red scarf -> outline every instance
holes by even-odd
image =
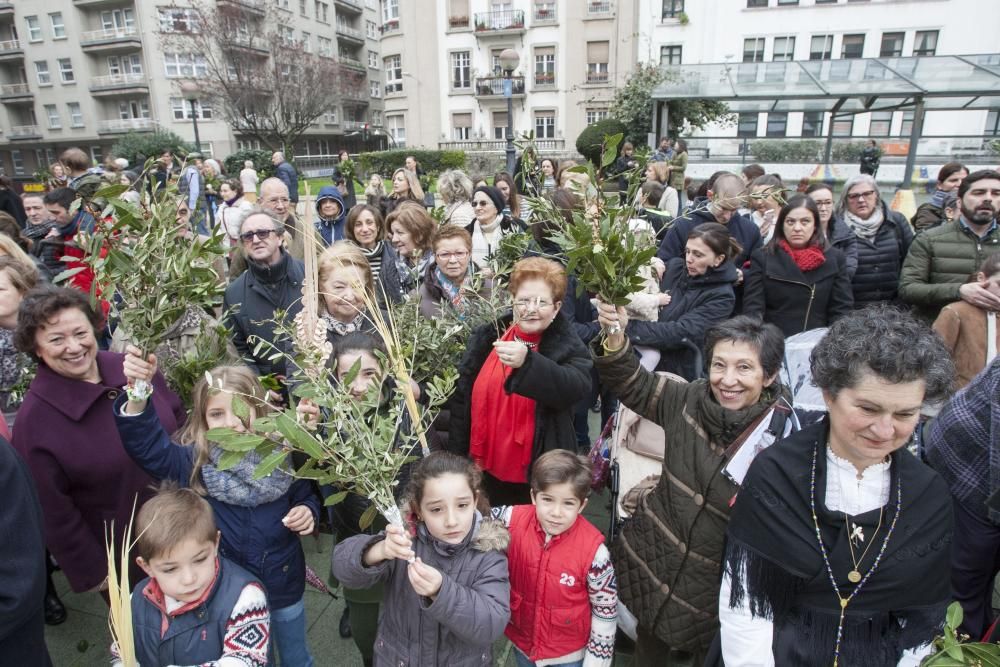
[[[790,255],[797,267],[803,272],[808,272],[816,269],[823,265],[825,261],[825,255],[823,251],[820,247],[814,245],[810,245],[800,249],[794,249],[788,244],[786,240],[782,239],[779,242],[779,247]]]
[[[494,348],[489,354],[474,383],[471,400],[470,456],[482,469],[501,481],[526,484],[534,443],[536,401],[514,393],[508,393],[505,388],[506,381],[516,370],[502,364]],[[514,324],[499,340],[510,341],[517,337],[520,341],[536,344],[541,340],[541,334],[525,334]]]

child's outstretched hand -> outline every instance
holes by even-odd
[[[313,532],[314,524],[313,514],[309,508],[303,505],[298,505],[291,509],[282,520],[286,528],[301,535],[308,535]]]
[[[440,590],[443,579],[441,572],[435,568],[426,564],[418,557],[414,562],[409,565],[407,571],[410,582],[415,591],[420,595],[434,599]]]
[[[135,345],[127,345],[123,365],[123,373],[129,381],[131,383],[141,380],[152,382],[157,369],[157,361],[155,355],[151,354],[147,355],[145,359],[141,356],[141,351]]]
[[[404,529],[395,525],[389,525],[386,529],[386,539],[382,542],[384,554],[387,560],[392,559],[399,559],[408,561],[414,558],[415,554],[412,549],[412,543],[409,537],[405,533]]]

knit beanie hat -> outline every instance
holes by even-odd
[[[473,199],[475,194],[475,193],[482,192],[489,197],[496,208],[498,215],[502,212],[506,205],[502,194],[499,189],[495,187],[482,185],[476,188],[473,192]]]

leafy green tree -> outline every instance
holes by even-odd
[[[617,90],[610,109],[610,115],[625,125],[626,138],[638,145],[645,144],[647,134],[652,127],[654,105],[651,92],[661,83],[675,79],[680,75],[651,63],[639,63],[624,86]],[[668,118],[670,134],[678,134],[685,125],[699,129],[715,121],[729,119],[730,113],[725,103],[712,100],[680,99],[668,102]]]
[[[576,147],[577,151],[595,165],[599,165],[606,136],[607,137],[625,133],[627,129],[624,123],[614,118],[608,118],[590,125],[581,132],[576,141]]]
[[[144,133],[130,132],[121,137],[111,148],[111,154],[117,157],[122,157],[128,160],[131,168],[141,170],[146,160],[152,157],[157,157],[168,149],[175,154],[185,154],[194,148],[177,135],[169,130],[158,129],[151,133]]]

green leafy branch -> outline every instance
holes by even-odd
[[[942,635],[934,640],[933,645],[935,652],[922,661],[921,667],[995,667],[1000,664],[1000,645],[976,642],[962,643],[970,638],[966,635],[959,635],[958,629],[963,619],[963,609],[958,601],[951,603],[948,608]]]

